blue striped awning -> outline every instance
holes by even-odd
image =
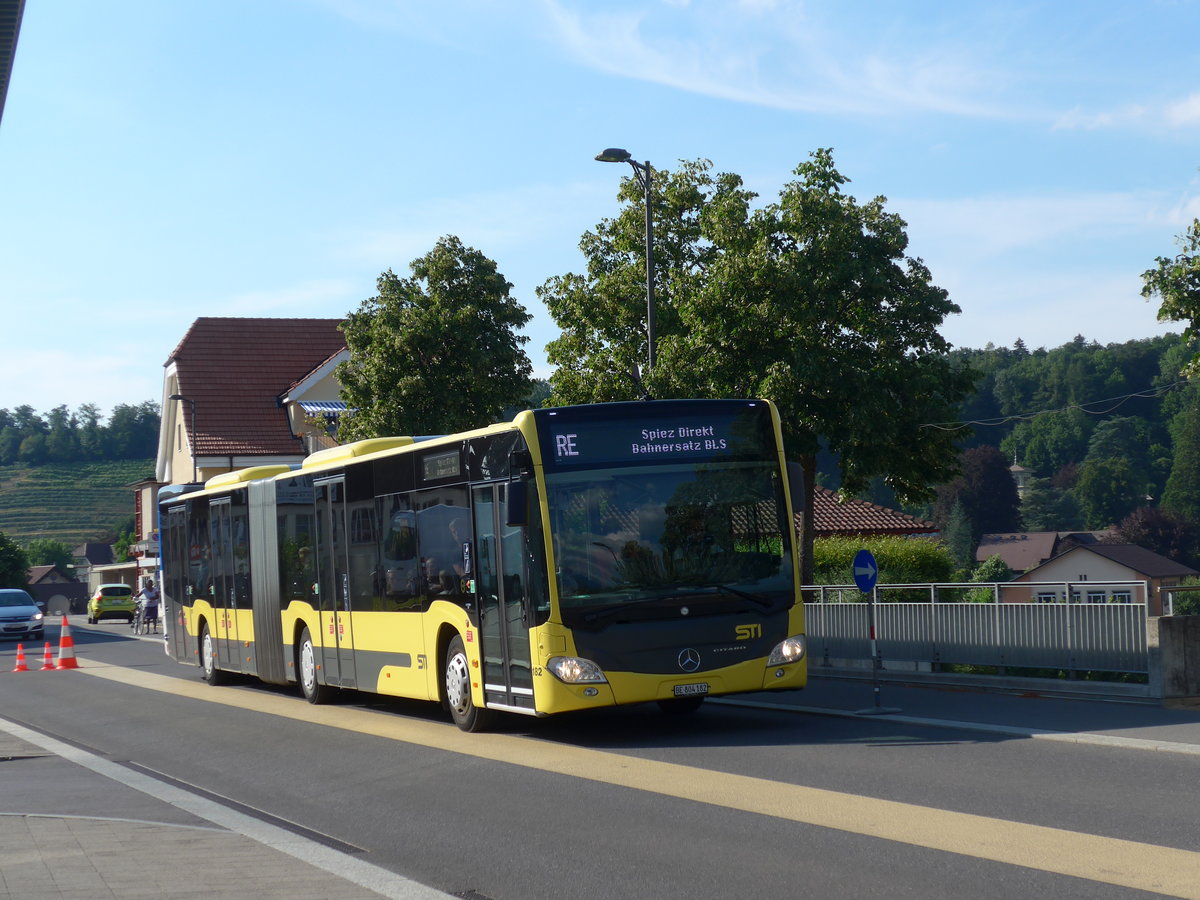
[[[300,401],[299,404],[303,411],[310,414],[336,415],[346,410],[346,404],[341,401]]]

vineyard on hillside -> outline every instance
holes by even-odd
[[[0,531],[22,544],[34,538],[46,538],[61,541],[71,547],[88,540],[111,539],[115,528],[134,514],[134,492],[130,484],[153,476],[155,461],[151,459],[110,461],[49,464],[35,467],[16,464],[0,466]]]

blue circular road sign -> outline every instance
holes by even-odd
[[[878,575],[878,566],[872,553],[868,549],[859,550],[853,560],[853,573],[855,584],[862,593],[871,593],[876,584]]]

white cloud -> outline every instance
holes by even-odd
[[[1119,128],[1157,131],[1167,129],[1188,129],[1200,126],[1200,93],[1194,93],[1184,98],[1169,103],[1149,104],[1131,104],[1106,110],[1086,112],[1078,107],[1059,116],[1054,124],[1055,129],[1070,130],[1074,129],[1091,130]]]
[[[724,6],[688,9],[664,22],[644,9],[626,12],[568,10],[562,2],[545,0],[558,42],[578,63],[614,75],[635,78],[711,97],[793,111],[898,116],[920,110],[990,118],[1014,114],[988,97],[1009,80],[1003,73],[977,63],[980,49],[967,42],[946,41],[905,53],[906,43],[889,34],[872,46],[859,30],[838,33],[824,28],[798,2],[741,2],[736,11]]]
[[[909,223],[908,231],[915,255],[924,255],[923,247],[935,246],[952,259],[978,259],[992,257],[1020,248],[1043,247],[1054,241],[1068,239],[1083,244],[1101,236],[1108,238],[1148,230],[1165,230],[1189,221],[1188,211],[1200,207],[1200,197],[1176,201],[1158,194],[1127,192],[1031,195],[997,195],[936,200],[922,199],[894,199],[888,205]]]
[[[1176,127],[1191,127],[1200,125],[1200,93],[1194,93],[1188,97],[1167,106],[1165,113],[1167,123]]]

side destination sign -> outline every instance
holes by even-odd
[[[549,469],[649,462],[760,459],[773,452],[770,412],[765,403],[678,403],[667,401],[598,406],[534,411],[538,420],[543,462]]]

